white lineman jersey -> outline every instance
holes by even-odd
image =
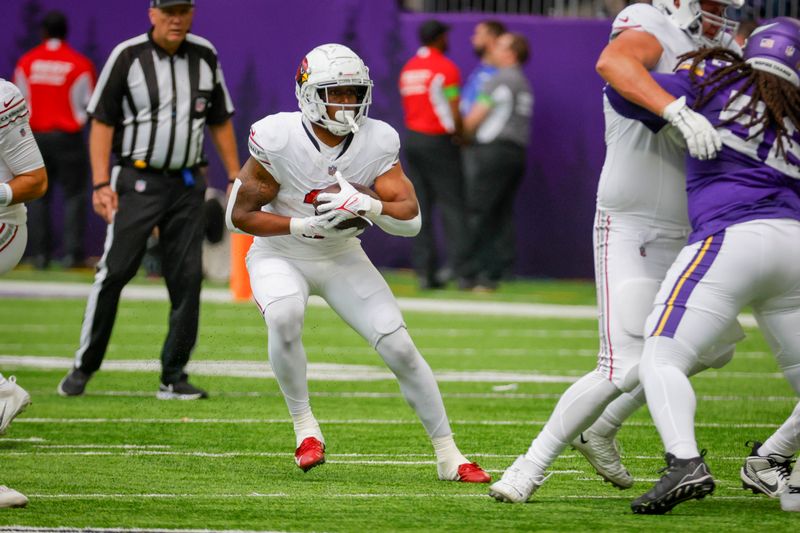
[[[305,217],[314,215],[313,200],[316,192],[337,182],[333,174],[338,170],[347,181],[371,187],[376,179],[398,163],[400,142],[397,132],[385,122],[367,118],[356,133],[349,136],[336,147],[328,147],[318,140],[300,112],[272,114],[251,126],[249,141],[249,152],[275,179],[280,186],[277,197],[261,210],[288,217]],[[253,249],[268,249],[290,258],[318,258],[329,257],[360,246],[357,238],[343,239],[311,239],[291,235],[271,237],[255,237]]]
[[[44,166],[42,157],[29,126],[29,112],[27,104],[18,88],[0,77],[0,183],[7,183],[15,176],[40,168]],[[26,210],[23,204],[19,203],[6,207],[0,207],[0,223],[9,223],[17,225],[26,224]]]
[[[608,213],[624,215],[640,219],[644,225],[677,230],[689,227],[685,187],[685,146],[682,139],[677,139],[670,125],[655,135],[639,121],[625,118],[612,109],[606,98],[604,98],[606,156],[599,183],[597,201],[598,208]],[[642,31],[651,34],[659,41],[663,50],[654,72],[672,72],[680,55],[696,49],[698,45],[665,15],[649,4],[634,4],[622,10],[614,20],[611,33],[612,39],[624,31]]]
[[[737,316],[745,306],[751,305],[759,325],[781,368],[785,370],[800,366],[800,336],[797,331],[800,320],[800,238],[800,222],[787,219],[766,219],[737,224],[684,248],[669,271],[661,286],[652,312],[647,320],[646,331],[652,337],[672,337],[691,355],[702,353],[715,343],[726,328],[735,323]],[[792,383],[796,393],[800,396],[800,383]]]

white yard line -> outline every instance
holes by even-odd
[[[500,302],[487,302],[472,300],[449,300],[406,298],[400,297],[397,301],[403,311],[476,315],[579,319],[597,319],[597,309],[593,306],[578,306]],[[0,296],[24,298],[84,298],[89,295],[90,284],[0,280]],[[127,285],[122,294],[124,299],[151,301],[167,301],[167,292],[164,286],[147,286]],[[233,302],[230,293],[227,289],[205,288],[201,296],[204,301],[217,302]],[[740,323],[746,327],[756,327],[755,319],[750,315],[740,315]],[[317,307],[328,307],[320,297],[312,296],[309,301],[310,305]]]
[[[174,424],[204,424],[208,425],[225,424],[261,424],[265,425],[282,424],[291,424],[291,419],[259,419],[255,418],[235,419],[196,419],[187,417],[179,418],[48,418],[23,417],[15,419],[15,424],[161,424],[169,425]],[[419,425],[418,419],[320,419],[319,424],[326,425]],[[542,426],[547,422],[543,420],[451,420],[452,424],[467,426]],[[779,424],[769,423],[731,423],[727,422],[719,423],[696,422],[694,426],[703,428],[746,429],[765,429],[776,428]],[[632,427],[653,427],[652,422],[627,421],[625,426]]]
[[[579,375],[554,375],[529,372],[499,371],[491,370],[457,371],[440,370],[434,373],[438,382],[468,382],[513,384],[518,383],[572,383],[579,379]],[[308,363],[308,376],[309,380],[326,381],[393,381],[397,379],[385,366],[321,363]],[[222,360],[220,361],[191,361],[187,367],[187,372],[194,375],[238,377],[251,378],[275,378],[268,362],[248,361]],[[68,370],[74,363],[72,358],[44,356],[0,355],[0,368],[14,368],[18,367]],[[160,369],[160,360],[106,360],[102,367],[104,371],[131,372],[154,372]],[[738,372],[729,372],[707,371],[697,375],[695,379],[705,379],[718,377],[748,379],[784,379],[782,373]]]

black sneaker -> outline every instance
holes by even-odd
[[[75,396],[79,396],[83,394],[87,384],[91,377],[92,376],[77,369],[73,369],[62,379],[57,388],[58,394],[65,397]]]
[[[667,452],[666,456],[667,466],[660,472],[665,472],[652,489],[632,502],[631,507],[633,512],[639,514],[664,514],[680,503],[693,499],[700,499],[714,492],[715,484],[703,458],[705,454],[705,449],[699,457],[688,459],[679,459]]]
[[[206,391],[194,386],[188,382],[188,377],[184,375],[177,382],[170,384],[161,384],[156,396],[158,399],[165,400],[177,399],[182,400],[190,400],[205,399],[209,397]]]

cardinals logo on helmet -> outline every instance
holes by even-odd
[[[308,81],[309,76],[308,69],[308,61],[306,57],[304,57],[297,69],[296,78],[297,86],[301,86]]]

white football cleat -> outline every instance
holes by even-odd
[[[627,489],[633,486],[634,482],[633,478],[621,462],[618,442],[613,438],[602,436],[589,429],[580,434],[571,444],[573,448],[580,452],[594,468],[603,479],[620,489]]]
[[[13,507],[11,508],[25,507],[28,503],[28,498],[17,491],[6,486],[0,485],[0,508],[6,508]]]
[[[781,507],[784,511],[795,512],[800,512],[800,466],[796,466],[800,463],[796,463],[784,492],[780,496]]]
[[[25,409],[31,402],[30,395],[16,383],[16,377],[10,376],[0,387],[0,435],[4,434],[9,425],[15,417],[25,410]]]
[[[761,493],[773,498],[778,498],[786,489],[790,476],[792,465],[791,458],[776,454],[770,454],[762,457],[757,454],[762,443],[755,441],[746,443],[752,446],[751,455],[746,458],[740,470],[740,476],[743,488],[748,489],[757,494]]]
[[[523,456],[519,456],[514,462],[503,474],[500,480],[491,485],[489,489],[489,495],[499,501],[510,503],[523,503],[527,502],[536,490],[545,482],[549,475],[545,476],[539,472],[539,468],[532,462],[527,459]]]

